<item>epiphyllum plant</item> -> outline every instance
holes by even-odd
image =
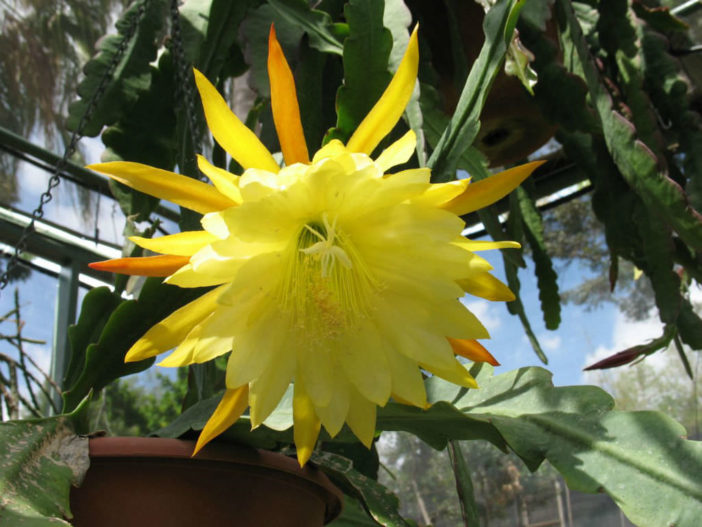
[[[166,282],[181,287],[214,287],[209,292],[178,310],[150,329],[128,352],[125,361],[139,361],[175,349],[160,365],[186,366],[229,353],[224,396],[201,433],[195,451],[230,427],[249,406],[252,426],[259,426],[275,408],[290,383],[294,383],[293,411],[295,444],[301,466],[309,459],[322,425],[334,437],[345,422],[365,446],[370,446],[375,431],[376,409],[391,399],[421,408],[427,405],[422,369],[468,389],[478,386],[457,356],[495,364],[495,360],[476,339],[489,338],[484,326],[460,301],[465,292],[497,302],[514,298],[508,288],[490,274],[491,266],[474,252],[487,249],[519,247],[517,243],[471,241],[461,235],[464,224],[459,216],[486,206],[510,192],[539,165],[533,162],[475,183],[463,180],[431,185],[429,168],[391,171],[409,160],[417,145],[411,130],[372,159],[371,154],[400,118],[415,86],[418,63],[417,31],[413,33],[401,64],[384,93],[345,145],[332,139],[310,158],[305,143],[292,73],[271,27],[268,63],[273,115],[285,164],[281,168],[255,134],[243,125],[209,81],[197,70],[194,74],[209,128],[217,142],[245,169],[239,177],[198,158],[199,169],[212,180],[213,186],[170,172],[131,162],[111,162],[89,167],[129,186],[203,214],[202,230],[175,234],[156,239],[130,238],[134,243],[161,256],[119,259],[93,264],[94,268],[129,274],[166,277]]]

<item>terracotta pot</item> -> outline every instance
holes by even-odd
[[[72,522],[75,527],[207,526],[216,525],[295,527],[321,526],[331,521],[341,513],[343,495],[320,470],[309,465],[301,469],[295,460],[282,455],[236,445],[210,444],[194,458],[190,458],[195,442],[160,438],[107,437],[90,439],[91,466],[81,487],[72,489],[70,503],[74,518]]]

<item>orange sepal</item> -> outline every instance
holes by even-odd
[[[500,364],[489,351],[476,340],[468,339],[455,339],[447,337],[447,339],[451,345],[455,354],[473,361],[476,362],[486,362],[494,366],[499,366]]]
[[[156,256],[125,258],[121,258],[91,263],[87,265],[95,270],[122,274],[155,277],[164,277],[169,276],[178,270],[189,262],[189,256],[163,255]]]
[[[299,108],[293,74],[286,60],[281,47],[276,37],[275,27],[271,25],[269,36],[268,65],[268,72],[270,85],[272,110],[275,126],[286,165],[290,165],[297,162],[304,163],[309,163],[309,156],[301,121]]]

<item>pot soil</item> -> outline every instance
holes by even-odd
[[[236,445],[214,443],[206,446],[195,458],[191,457],[195,441],[155,438],[120,437],[91,438],[89,445],[91,464],[81,487],[71,489],[70,506],[75,518],[71,521],[75,527],[210,526],[251,526],[302,527],[323,526],[341,513],[343,495],[320,470],[309,465],[301,469],[294,459],[279,454]]]

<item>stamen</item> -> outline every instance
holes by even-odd
[[[307,334],[310,341],[332,339],[357,324],[361,318],[369,315],[376,286],[367,268],[351,240],[342,231],[338,231],[336,218],[330,222],[328,214],[323,213],[320,221],[307,223],[302,227],[295,243],[286,257],[289,263],[286,267],[286,275],[280,290],[280,305],[292,318],[294,326]]]
[[[320,260],[322,265],[321,275],[324,279],[329,276],[332,269],[337,260],[347,269],[351,269],[352,263],[348,255],[343,248],[335,244],[337,236],[336,233],[336,217],[330,225],[326,211],[322,216],[326,237],[308,224],[303,227],[321,240],[309,247],[298,249],[303,253],[316,256]]]

